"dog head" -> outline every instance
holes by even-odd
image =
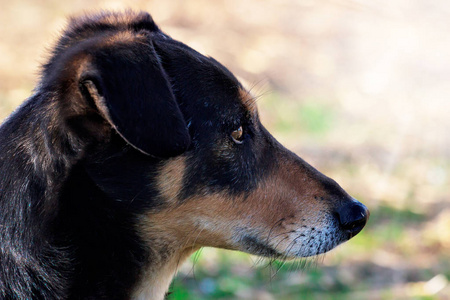
[[[208,246],[239,250],[258,255],[282,258],[290,258],[310,256],[326,252],[357,234],[364,227],[369,215],[368,210],[344,191],[336,182],[320,173],[296,155],[279,144],[260,122],[255,101],[229,70],[212,58],[201,54],[161,32],[148,14],[109,14],[75,20],[59,43],[52,59],[44,69],[45,82],[63,98],[58,104],[66,117],[66,126],[76,133],[77,137],[90,145],[81,163],[89,176],[110,199],[127,203],[126,208],[132,210],[136,220],[136,230],[149,247],[164,257],[174,253],[188,253],[203,246]]]

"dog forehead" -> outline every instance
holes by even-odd
[[[241,84],[229,70],[215,59],[202,54],[181,42],[171,38],[160,30],[148,13],[128,11],[123,14],[111,12],[83,16],[71,19],[69,25],[57,47],[61,49],[95,36],[102,40],[101,45],[113,49],[120,44],[124,45],[139,42],[149,43],[149,46],[154,46],[158,57],[173,86],[173,92],[181,91],[186,97],[177,96],[186,100],[212,105],[216,104],[222,107],[226,107],[237,101],[243,103],[247,102]]]
[[[170,79],[174,93],[177,99],[182,106],[189,106],[194,105],[196,110],[212,110],[211,113],[220,109],[232,109],[238,106],[242,106],[244,102],[242,98],[243,93],[239,92],[244,89],[241,84],[233,74],[223,65],[213,58],[202,54],[180,42],[164,36],[159,35],[154,37],[153,44],[162,64],[164,70]]]

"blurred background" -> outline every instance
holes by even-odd
[[[173,284],[171,299],[450,299],[450,2],[446,0],[378,0],[374,1],[352,0],[221,0],[109,1],[87,0],[67,1],[45,0],[0,1],[0,121],[30,95],[37,81],[39,69],[70,15],[79,15],[86,11],[130,8],[149,11],[165,32],[205,54],[213,56],[234,72],[259,100],[258,104],[263,122],[280,141],[324,173],[337,180],[344,188],[370,208],[371,218],[366,228],[357,237],[320,258],[286,263],[265,261],[242,253],[212,249],[204,249],[192,257],[181,269]]]

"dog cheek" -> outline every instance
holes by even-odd
[[[186,156],[180,156],[175,158],[170,159],[164,162],[157,172],[156,181],[156,185],[160,196],[165,204],[170,206],[177,205],[179,198],[181,192],[183,188],[183,180],[185,175],[186,169]]]

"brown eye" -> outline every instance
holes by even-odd
[[[234,130],[231,134],[231,136],[234,142],[238,144],[242,144],[243,140],[242,141],[243,135],[243,130],[241,125],[237,130]]]

